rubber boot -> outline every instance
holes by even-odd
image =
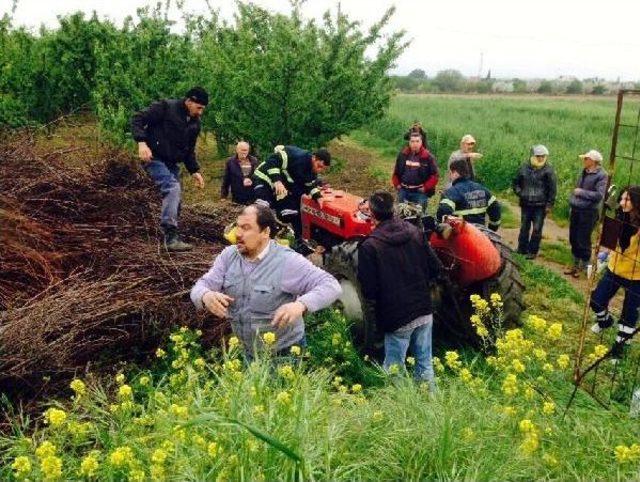
[[[165,234],[164,241],[166,250],[170,252],[183,252],[188,251],[192,249],[192,245],[188,243],[181,241],[178,234],[177,229],[172,227],[173,228],[165,228]]]

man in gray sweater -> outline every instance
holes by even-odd
[[[570,242],[574,260],[573,266],[563,273],[578,279],[588,264],[591,256],[591,236],[598,219],[600,205],[605,195],[608,179],[608,175],[601,165],[603,158],[599,151],[591,150],[579,156],[583,162],[583,169],[577,181],[576,186],[570,197],[569,203],[571,208],[570,221]]]
[[[242,342],[249,358],[253,356],[253,348],[260,348],[264,343],[263,335],[267,332],[275,333],[276,341],[270,348],[277,354],[286,354],[293,345],[304,347],[306,343],[303,313],[313,312],[331,305],[342,292],[340,285],[334,277],[314,265],[300,254],[278,244],[272,239],[275,235],[277,226],[274,214],[268,207],[254,204],[245,208],[237,219],[237,244],[226,248],[217,256],[211,269],[197,281],[191,291],[191,299],[198,310],[206,309],[217,317],[230,319],[233,332]]]

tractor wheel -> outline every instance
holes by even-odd
[[[336,303],[347,318],[353,322],[351,330],[354,344],[361,352],[372,355],[379,354],[383,345],[383,339],[377,332],[376,327],[366,322],[363,310],[363,299],[357,277],[357,242],[345,242],[335,246],[325,255],[324,264],[324,269],[333,275],[341,285],[342,293]]]
[[[469,320],[473,312],[469,297],[473,294],[478,294],[488,301],[492,293],[500,294],[503,304],[503,315],[502,324],[503,328],[514,328],[522,325],[520,315],[524,309],[523,294],[525,288],[513,255],[513,250],[505,244],[501,237],[484,226],[474,225],[479,229],[490,239],[501,255],[501,269],[494,277],[475,284],[464,289],[454,286],[442,290],[441,295],[442,299],[436,311],[435,335],[439,338],[444,338],[458,344],[472,345],[478,347],[482,346],[482,341],[477,335]]]

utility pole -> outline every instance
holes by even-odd
[[[477,77],[479,80],[481,77],[483,66],[483,56],[484,54],[481,50],[480,55],[480,60],[478,72]]]

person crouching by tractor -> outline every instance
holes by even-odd
[[[622,224],[615,245],[615,249],[610,253],[608,263],[603,275],[595,289],[591,295],[590,306],[596,316],[596,323],[590,328],[594,333],[599,334],[604,330],[613,326],[614,320],[608,309],[609,303],[621,286],[625,292],[621,316],[619,321],[617,337],[611,351],[611,357],[614,361],[623,357],[624,345],[629,343],[631,337],[635,334],[640,304],[640,185],[626,187],[618,198],[619,206],[616,213],[616,219]]]
[[[248,358],[252,358],[254,347],[259,348],[266,340],[261,336],[267,332],[273,332],[276,338],[274,345],[270,347],[278,355],[287,355],[294,344],[303,348],[306,344],[303,313],[313,312],[331,305],[342,292],[340,285],[332,275],[314,265],[301,255],[276,243],[273,239],[277,230],[277,222],[272,210],[266,206],[254,204],[244,208],[237,220],[237,244],[226,248],[217,256],[211,269],[197,281],[191,291],[191,299],[198,310],[206,309],[217,317],[230,319],[233,332],[243,342]]]
[[[557,181],[554,169],[548,162],[549,150],[543,145],[536,145],[531,148],[529,161],[522,165],[512,183],[513,190],[520,200],[521,214],[521,224],[517,251],[528,259],[533,259],[537,256],[540,245],[545,217],[550,212],[555,202],[557,187]]]
[[[440,266],[434,253],[430,256],[431,247],[425,243],[423,234],[415,225],[394,216],[394,197],[386,191],[376,191],[370,196],[368,204],[374,228],[372,233],[358,246],[358,278],[364,300],[364,311],[368,322],[372,321],[380,332],[384,333],[384,343],[385,351],[383,367],[389,373],[404,369],[407,351],[411,350],[416,360],[414,377],[429,383],[435,389],[432,362],[432,341],[433,311],[429,284],[440,275]]]
[[[397,157],[392,177],[392,183],[398,193],[398,203],[411,202],[421,205],[424,211],[427,205],[428,199],[434,194],[438,179],[438,170],[435,157],[423,146],[422,135],[418,130],[410,133],[409,145],[401,150]]]
[[[327,149],[319,149],[313,152],[306,151],[296,146],[277,146],[272,154],[256,168],[253,179],[256,202],[270,207],[276,210],[278,216],[283,222],[292,224],[296,239],[300,243],[302,229],[300,211],[301,198],[305,193],[321,204],[322,193],[318,183],[318,175],[329,168],[331,161],[331,155]]]
[[[461,217],[468,222],[485,225],[487,214],[489,218],[488,227],[496,232],[501,222],[501,211],[500,204],[487,188],[480,184],[469,179],[471,174],[469,164],[466,160],[459,159],[452,162],[449,169],[449,176],[452,184],[442,195],[436,215],[437,221],[442,221],[444,216],[451,215]]]

